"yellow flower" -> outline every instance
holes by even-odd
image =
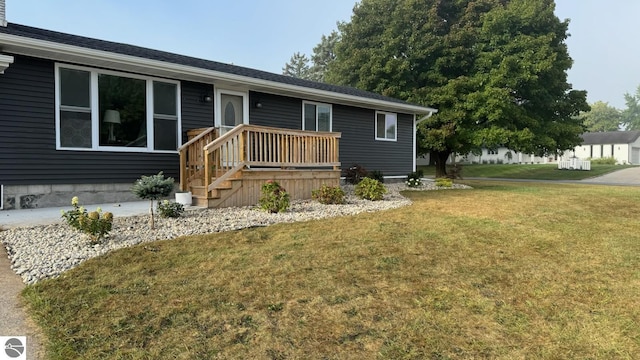
[[[99,218],[100,217],[98,212],[97,211],[93,211],[88,214],[88,217],[93,220],[98,220]]]
[[[79,203],[79,198],[76,196],[74,196],[71,201],[71,202],[73,206],[77,206]]]
[[[108,221],[112,221],[113,217],[113,214],[110,212],[105,212],[103,215],[103,219],[107,220]]]

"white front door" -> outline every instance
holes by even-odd
[[[240,124],[248,124],[248,114],[247,95],[246,93],[230,91],[220,90],[219,89],[217,99],[218,99],[216,113],[216,124],[220,129],[220,135],[224,134]]]

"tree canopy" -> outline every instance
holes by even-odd
[[[285,75],[300,78],[309,79],[310,75],[310,69],[309,60],[305,54],[301,54],[300,52],[295,52],[292,56],[289,62],[285,64],[282,75]]]
[[[635,94],[624,93],[624,95],[627,108],[622,112],[622,121],[625,126],[627,130],[640,130],[640,85],[636,90]]]
[[[334,30],[330,34],[329,36],[322,35],[320,43],[313,48],[313,54],[311,58],[312,65],[310,69],[310,79],[316,81],[325,82],[325,74],[328,66],[335,58],[335,48],[340,39],[340,36],[338,32]]]
[[[326,77],[328,82],[352,86],[440,109],[437,114],[419,124],[419,146],[424,151],[429,151],[436,157],[437,175],[444,175],[446,158],[452,153],[465,153],[501,146],[514,150],[543,155],[571,148],[581,143],[584,129],[578,114],[589,109],[585,91],[571,90],[566,71],[573,65],[566,44],[568,21],[560,21],[554,14],[555,4],[553,0],[466,0],[450,1],[428,0],[362,0],[354,9],[351,21],[339,25],[341,39],[335,48],[336,59],[330,63]]]
[[[611,106],[607,102],[597,101],[589,106],[592,108],[589,111],[583,112],[578,116],[582,121],[588,132],[618,131],[622,126],[622,114],[620,110]]]
[[[310,60],[305,54],[296,51],[290,60],[283,69],[283,75],[286,75],[321,82],[325,82],[325,73],[329,64],[335,59],[335,47],[340,39],[340,34],[334,30],[328,36],[322,35],[320,43],[313,48],[313,53]]]

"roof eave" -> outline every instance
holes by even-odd
[[[0,54],[0,74],[3,74],[6,69],[14,62],[14,57],[12,56]]]
[[[313,98],[320,98],[329,100],[333,102],[351,105],[358,104],[375,107],[380,109],[419,114],[430,114],[438,111],[429,107],[370,98],[288,84],[190,66],[99,50],[2,33],[0,33],[0,42],[5,52],[13,52],[19,54],[35,56],[43,56],[60,61],[76,61],[90,65],[105,66],[117,64],[132,71],[140,71],[145,70],[168,77],[170,76],[179,79],[191,80],[200,79],[205,82],[222,81],[252,87],[257,89],[264,88],[271,89],[277,92],[292,93]]]

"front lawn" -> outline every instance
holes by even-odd
[[[250,229],[145,244],[87,261],[59,278],[28,286],[23,295],[50,342],[48,354],[51,359],[502,359],[632,359],[640,353],[640,309],[637,305],[640,292],[640,238],[637,215],[640,211],[640,189],[631,187],[467,181],[475,190],[406,192],[415,204],[405,208],[346,217]]]
[[[615,171],[624,169],[633,166],[625,165],[605,165],[591,164],[591,171],[571,170],[559,170],[556,164],[464,164],[462,172],[463,178],[493,178],[516,179],[549,180],[581,180],[606,174]],[[419,166],[427,177],[435,175],[435,167],[431,166]]]

